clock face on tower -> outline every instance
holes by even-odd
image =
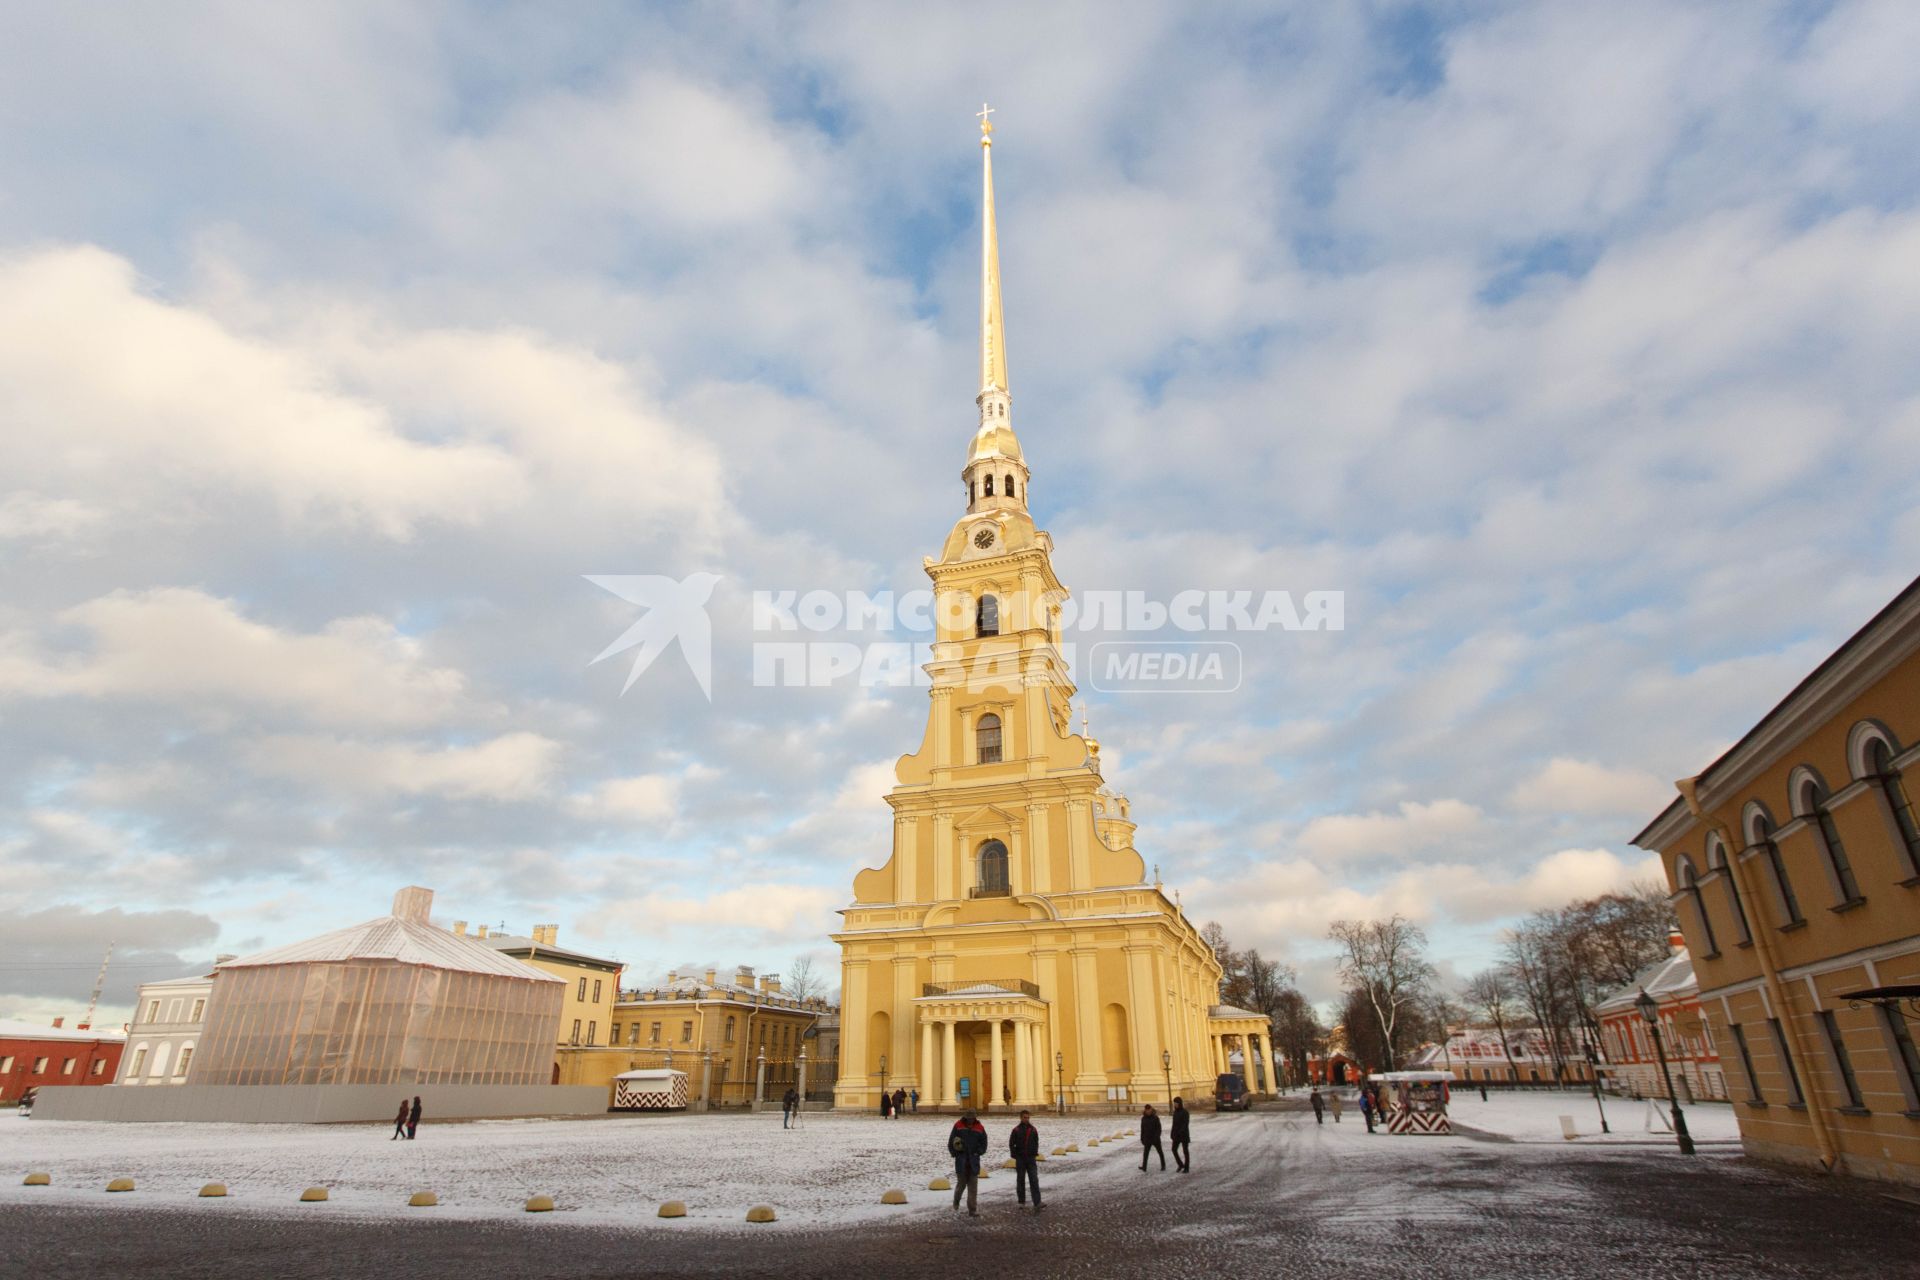
[[[996,531],[991,526],[983,526],[977,530],[973,536],[974,545],[983,550],[989,548],[994,544],[996,537]]]

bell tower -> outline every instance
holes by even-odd
[[[922,743],[896,763],[897,784],[885,797],[894,814],[891,857],[857,875],[841,931],[843,1007],[838,1105],[874,1106],[883,1080],[918,1088],[923,1103],[939,1107],[1045,1105],[1063,1090],[1068,1104],[1105,1106],[1115,1086],[1164,1101],[1167,1081],[1190,1093],[1209,1091],[1224,1051],[1208,1025],[1222,972],[1210,949],[1157,882],[1149,883],[1126,802],[1102,778],[1098,745],[1070,725],[1074,687],[1061,634],[1061,607],[1069,595],[1052,567],[1052,538],[1035,527],[1027,494],[1030,471],[1012,424],[994,196],[990,109],[982,109],[983,208],[979,418],[962,470],[967,502],[936,555],[923,558],[936,598],[930,701]]]

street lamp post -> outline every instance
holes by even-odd
[[[1056,1051],[1057,1096],[1059,1112],[1064,1118],[1066,1112],[1064,1086],[1064,1051]]]
[[[1587,1035],[1585,1048],[1590,1072],[1590,1080],[1603,1134],[1610,1134],[1610,1129],[1605,1114],[1598,1077],[1598,1056],[1590,1031]]]
[[[1171,1054],[1169,1049],[1163,1049],[1163,1070],[1165,1074],[1168,1104],[1171,1105],[1172,1098],[1171,1075]]]
[[[1670,1103],[1670,1110],[1678,1146],[1683,1154],[1694,1155],[1695,1147],[1687,1128],[1673,1085],[1658,1024],[1659,1014],[1657,1001],[1642,988],[1635,1004],[1650,1030]]]
[[[883,1053],[879,1057],[880,1090],[882,1096],[880,1103],[884,1114],[888,1109],[887,1081],[888,1063],[887,1055]]]

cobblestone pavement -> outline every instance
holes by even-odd
[[[1016,1208],[1005,1176],[984,1184],[980,1219],[921,1209],[875,1224],[689,1231],[569,1225],[550,1217],[472,1222],[203,1214],[139,1207],[10,1207],[0,1218],[0,1274],[40,1277],[135,1275],[146,1277],[554,1276],[569,1278],[696,1275],[820,1277],[1008,1274],[1105,1277],[1280,1276],[1330,1271],[1373,1278],[1410,1277],[1809,1277],[1883,1280],[1920,1274],[1914,1243],[1920,1209],[1885,1197],[1870,1185],[1773,1172],[1723,1149],[1688,1160],[1662,1146],[1586,1151],[1485,1141],[1422,1147],[1420,1138],[1367,1138],[1358,1124],[1315,1126],[1310,1115],[1284,1105],[1207,1125],[1192,1174],[1140,1172],[1118,1151],[1108,1175],[1064,1185],[1041,1216]]]

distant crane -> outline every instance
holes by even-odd
[[[79,1024],[81,1029],[90,1029],[93,1017],[104,986],[104,980],[115,943],[110,940],[92,991],[86,1012]]]

